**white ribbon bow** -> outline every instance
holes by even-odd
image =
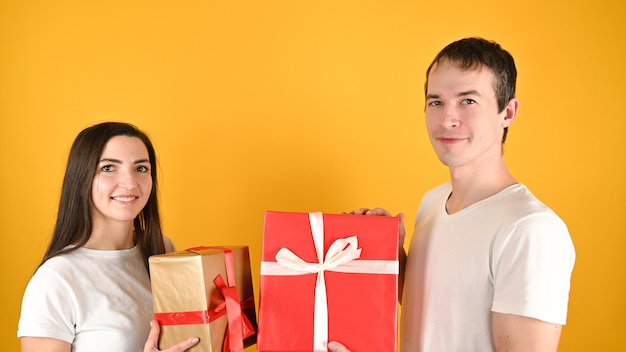
[[[358,246],[357,236],[337,239],[331,244],[324,259],[323,247],[324,243],[323,220],[323,213],[309,213],[312,235],[319,263],[310,263],[303,260],[287,248],[281,248],[275,256],[277,262],[261,262],[261,275],[303,275],[308,273],[317,274],[315,290],[314,323],[314,351],[326,352],[328,340],[328,312],[326,288],[324,271],[346,272],[353,273],[394,274],[399,274],[399,261],[377,260],[357,260],[360,256],[361,250]]]

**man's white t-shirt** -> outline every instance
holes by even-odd
[[[70,253],[54,257],[46,261],[36,272],[29,282],[23,298],[21,315],[18,327],[18,337],[47,337],[62,340],[72,344],[72,352],[135,352],[142,351],[150,330],[149,322],[153,319],[153,309],[149,278],[140,248],[136,247],[126,250],[96,250],[80,248]]]
[[[426,193],[418,211],[414,233],[408,253],[405,273],[401,320],[401,347],[403,351],[464,351],[494,351],[491,323],[491,311],[529,317],[557,324],[565,324],[566,320],[571,275],[575,259],[575,251],[567,227],[559,217],[532,195],[526,187],[520,184],[513,185],[495,195],[474,204],[454,214],[446,214],[445,205],[451,191],[451,185],[447,183]]]

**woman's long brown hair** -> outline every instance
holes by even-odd
[[[115,122],[105,122],[86,128],[78,134],[71,148],[68,159],[60,199],[57,219],[50,244],[40,265],[50,258],[69,252],[84,246],[91,236],[92,228],[92,184],[99,160],[108,141],[114,136],[126,136],[139,138],[147,148],[151,165],[152,187],[150,196],[146,205],[134,220],[134,225],[136,245],[140,247],[144,255],[146,270],[148,270],[148,259],[151,255],[164,253],[165,250],[158,207],[157,186],[157,165],[154,147],[146,134],[131,124]]]

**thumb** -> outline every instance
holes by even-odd
[[[144,351],[157,351],[158,349],[158,342],[160,331],[160,327],[157,321],[153,320],[149,322],[151,327],[150,332],[148,338],[144,346]]]
[[[343,345],[335,341],[332,341],[328,343],[328,349],[332,352],[351,352]]]
[[[399,245],[402,246],[404,245],[405,235],[406,237],[406,232],[404,223],[405,215],[404,213],[400,213],[396,216],[399,218]]]

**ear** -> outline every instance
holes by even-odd
[[[519,102],[516,98],[512,98],[508,103],[504,110],[504,117],[502,123],[502,127],[509,127],[514,121],[517,115],[518,110],[519,106]]]

